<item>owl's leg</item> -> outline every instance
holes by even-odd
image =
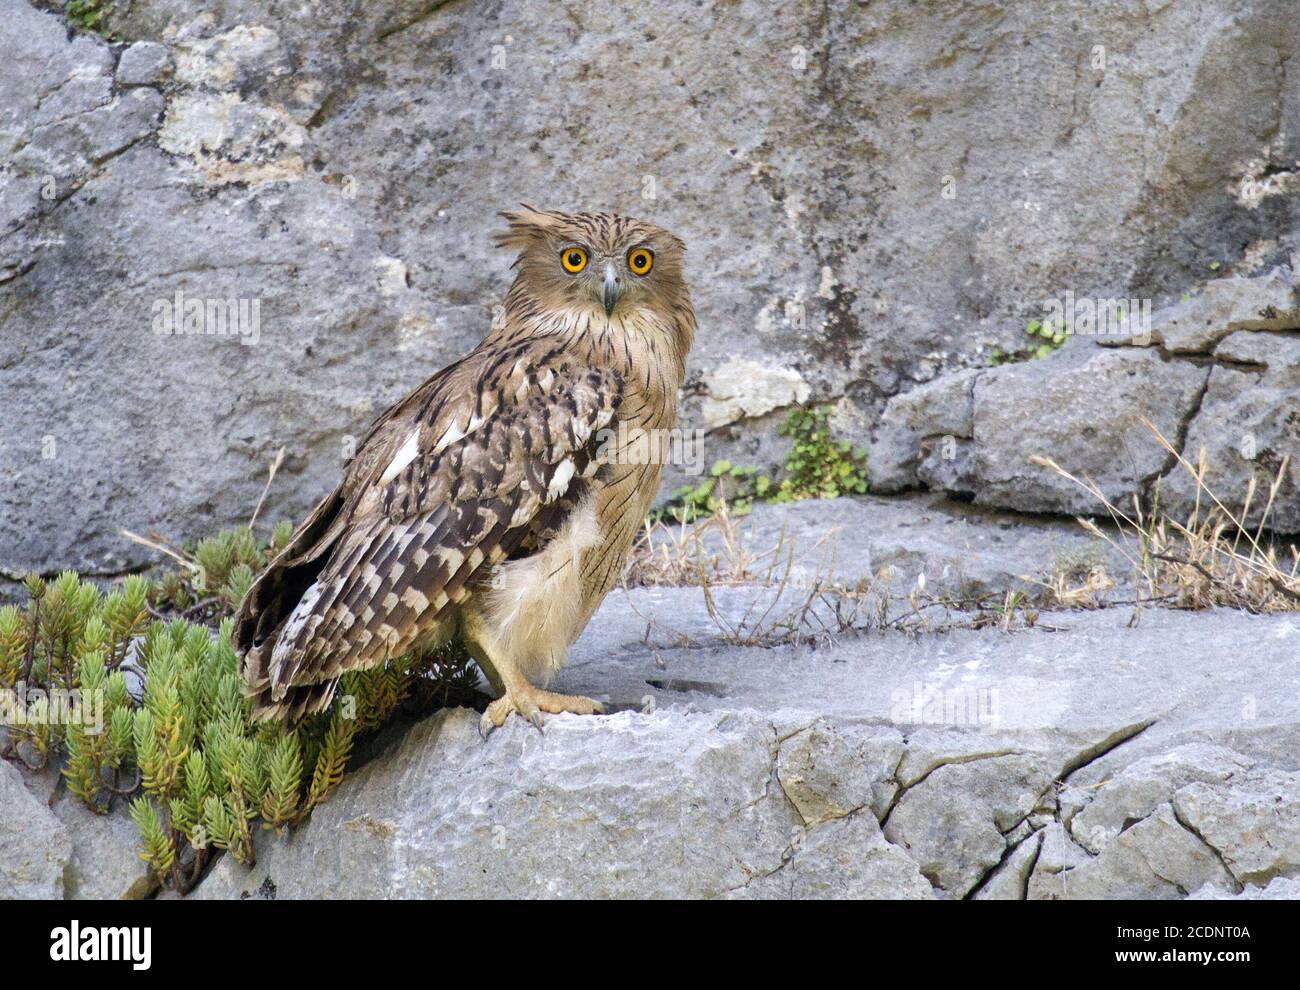
[[[544,690],[531,684],[514,662],[497,658],[483,665],[490,681],[503,692],[502,696],[490,704],[480,720],[480,732],[485,740],[493,729],[501,726],[513,711],[541,730],[544,721],[542,713],[596,714],[605,711],[602,704],[588,697],[565,695]]]

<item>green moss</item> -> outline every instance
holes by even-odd
[[[780,434],[791,438],[792,446],[785,463],[785,474],[773,501],[789,501],[810,498],[833,498],[847,494],[864,494],[867,490],[865,452],[852,446],[848,441],[836,441],[831,435],[829,424],[830,409],[795,409],[780,429]]]
[[[1011,351],[1005,351],[995,348],[990,355],[989,364],[993,366],[1042,358],[1062,347],[1067,335],[1064,324],[1056,321],[1043,321],[1035,319],[1026,323],[1025,332],[1032,339],[1026,347]]]
[[[775,481],[755,467],[735,465],[726,460],[715,461],[708,476],[697,483],[676,489],[665,504],[650,516],[651,523],[667,519],[689,522],[710,515],[724,502],[733,516],[746,515],[757,501],[787,502],[809,498],[831,498],[847,494],[864,494],[867,490],[865,453],[846,441],[836,441],[829,430],[829,409],[798,409],[792,411],[779,430],[780,435],[790,437],[792,442],[781,477]]]
[[[68,0],[63,11],[70,24],[79,30],[98,34],[109,40],[116,40],[107,25],[108,14],[111,7],[111,0]]]
[[[725,502],[732,515],[744,515],[751,511],[754,502],[769,499],[776,490],[770,478],[753,467],[734,465],[725,459],[713,463],[708,477],[695,484],[678,488],[664,505],[651,514],[650,521],[655,522],[668,519],[678,522],[690,522],[710,515]]]

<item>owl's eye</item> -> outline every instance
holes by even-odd
[[[564,250],[561,255],[562,266],[567,272],[575,274],[580,272],[587,266],[588,258],[587,251],[580,247],[569,247]]]
[[[643,276],[649,273],[653,266],[654,260],[653,252],[645,248],[636,248],[629,252],[627,260],[630,271],[639,276]]]

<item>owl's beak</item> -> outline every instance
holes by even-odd
[[[607,262],[603,286],[603,304],[607,316],[611,315],[616,304],[621,295],[622,288],[613,262]]]

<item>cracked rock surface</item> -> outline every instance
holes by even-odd
[[[613,594],[579,642],[557,688],[603,698],[611,715],[550,717],[542,733],[514,719],[483,742],[470,710],[444,711],[392,737],[301,827],[286,838],[262,835],[251,870],[224,857],[191,897],[600,896],[1015,898],[1253,896],[1300,874],[1300,692],[1295,691],[1300,625],[1294,617],[1149,611],[1130,629],[1128,610],[1052,614],[1033,629],[1011,634],[966,630],[917,637],[877,632],[819,647],[668,646],[701,606],[698,588],[659,588]],[[654,625],[657,650],[643,643],[647,621]]]

